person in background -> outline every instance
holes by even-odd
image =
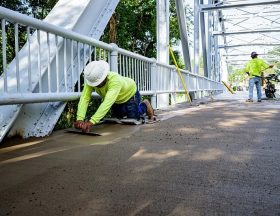
[[[131,118],[139,120],[144,114],[147,114],[149,118],[155,120],[154,112],[148,100],[140,101],[141,97],[137,89],[135,81],[130,78],[119,75],[118,73],[109,71],[109,64],[105,61],[102,60],[98,61],[93,61],[86,65],[84,72],[85,82],[81,97],[78,106],[76,121],[74,123],[74,128],[80,129],[84,132],[89,132],[91,128],[101,120],[106,115],[108,111],[112,108],[112,116],[119,118]],[[93,90],[97,92],[102,98],[102,102],[95,113],[92,116],[89,121],[85,121],[86,114]]]
[[[264,60],[258,58],[258,54],[256,52],[252,52],[251,54],[251,58],[253,58],[248,62],[243,70],[243,72],[246,72],[249,76],[249,99],[245,100],[248,102],[253,102],[253,93],[254,85],[256,85],[258,102],[261,102],[262,93],[261,90],[262,72],[267,69],[273,67],[273,65],[268,65],[268,64],[264,62]]]

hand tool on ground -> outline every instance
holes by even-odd
[[[89,132],[84,132],[80,129],[73,128],[69,128],[64,130],[66,131],[64,132],[71,133],[84,135],[93,136],[100,136],[102,135],[91,131]]]
[[[235,94],[235,92],[233,90],[226,82],[222,81],[222,82],[229,91],[233,94]]]

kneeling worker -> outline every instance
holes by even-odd
[[[136,83],[131,79],[127,77],[124,77],[115,72],[109,71],[109,64],[105,61],[102,60],[90,62],[85,68],[84,71],[84,75],[85,79],[84,88],[82,92],[78,106],[77,115],[77,119],[74,123],[74,127],[78,129],[82,129],[83,132],[89,132],[92,126],[96,124],[106,115],[108,111],[112,108],[112,114],[114,117],[123,118],[123,117],[132,118],[139,120],[141,116],[146,113],[150,119],[155,119],[153,110],[148,100],[144,100],[141,104],[140,99],[140,95],[137,90]],[[99,107],[95,113],[88,122],[84,121],[86,114],[89,102],[90,102],[92,93],[95,90],[102,98],[102,102]]]

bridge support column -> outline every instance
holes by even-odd
[[[165,64],[169,64],[169,12],[169,0],[157,0],[157,61]],[[169,93],[165,93],[163,94],[157,95],[157,103],[158,107],[165,107],[169,105]]]

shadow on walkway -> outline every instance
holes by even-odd
[[[30,140],[16,145],[1,147],[0,152],[0,215],[188,215],[280,215],[280,170],[279,166],[280,160],[279,132],[280,126],[280,106],[278,101],[265,101],[261,103],[246,103],[239,99],[231,100],[217,97],[211,102],[187,108],[186,104],[182,104],[171,110],[161,111],[159,118],[166,119],[156,124],[137,126],[127,126],[113,125],[96,128],[97,132],[102,133],[104,137],[91,137],[65,133],[60,131],[47,138]]]

